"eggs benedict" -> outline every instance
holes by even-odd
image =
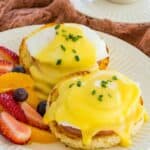
[[[141,91],[137,83],[136,83],[120,73],[113,71],[96,71],[92,73],[82,72],[74,74],[58,83],[51,92],[49,98],[47,109],[44,119],[45,123],[49,124],[52,132],[64,143],[74,148],[83,149],[91,149],[111,147],[119,144],[123,146],[128,146],[132,143],[131,136],[136,134],[136,133],[147,118],[143,103],[141,96]]]
[[[33,32],[23,39],[22,43],[20,47],[20,61],[22,65],[26,68],[36,83],[36,88],[39,98],[46,99],[52,86],[58,82],[61,78],[71,73],[87,70],[85,71],[90,71],[88,72],[98,69],[104,69],[107,67],[109,60],[108,49],[104,41],[98,36],[96,32],[89,28],[83,25],[76,24],[70,23],[65,23],[63,24],[51,24],[45,25]]]
[[[23,39],[20,49],[20,61],[26,69],[31,75],[37,84],[36,85],[37,93],[40,98],[46,99],[50,90],[52,86],[56,83],[63,77],[71,73],[85,70],[92,71],[98,69],[104,69],[107,67],[109,60],[108,49],[104,41],[98,36],[96,32],[89,28],[85,26],[77,24],[69,23],[63,24],[51,24],[45,25],[33,32]]]

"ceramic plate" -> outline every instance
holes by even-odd
[[[144,22],[150,22],[150,0],[138,0],[134,3],[128,4],[118,4],[112,3],[107,0],[71,0],[71,1],[77,10],[82,13],[88,16],[100,19],[106,18],[115,21],[131,23]]]
[[[142,91],[142,95],[144,99],[146,110],[147,108],[149,115],[150,113],[150,58],[149,58],[134,47],[123,41],[110,35],[98,32],[98,33],[106,42],[110,50],[110,63],[109,68],[117,70],[125,74],[136,81],[138,81],[141,87]],[[14,51],[18,52],[18,49],[21,41],[24,36],[39,26],[28,26],[30,27],[25,27],[6,31],[0,33],[0,45],[2,45],[14,50]],[[66,148],[63,144],[59,143],[49,144],[35,144],[24,146],[17,146],[13,144],[10,143],[2,137],[0,137],[0,150],[69,150],[69,148]],[[110,150],[150,150],[150,122],[149,122],[145,124],[137,135],[133,140],[133,145],[129,148],[125,148],[117,147],[109,149]]]

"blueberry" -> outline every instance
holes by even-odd
[[[23,101],[27,100],[28,96],[28,95],[27,91],[23,88],[19,88],[15,90],[14,89],[13,96],[14,100],[19,102],[23,102]]]
[[[25,73],[26,72],[23,66],[16,66],[12,69],[12,73],[13,72]]]
[[[42,101],[38,104],[37,108],[37,112],[42,116],[44,116],[44,115],[46,111],[46,107],[47,101],[45,100],[43,101]]]

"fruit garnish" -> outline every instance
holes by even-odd
[[[35,109],[36,109],[38,104],[40,101],[40,100],[37,96],[37,94],[33,88],[25,88],[28,93],[29,97],[28,95],[28,98],[26,102]]]
[[[20,106],[13,98],[13,91],[7,91],[9,92],[1,93],[0,94],[0,104],[5,111],[9,113],[18,120],[22,122],[23,122],[27,123],[27,119],[25,115],[23,110],[22,110]]]
[[[32,127],[31,125],[31,130],[32,132],[30,140],[30,143],[35,142],[46,144],[47,143],[51,143],[58,142],[58,138],[57,140],[56,138],[51,132],[39,129],[40,128]]]
[[[31,128],[27,125],[25,125],[25,124],[18,121],[9,114],[10,113],[5,112],[1,112],[0,115],[0,131],[3,136],[12,142],[16,144],[25,144],[30,140],[31,134]]]
[[[27,91],[23,88],[19,88],[13,91],[13,97],[15,101],[22,102],[26,100],[27,100],[28,96],[28,95]]]
[[[23,88],[28,92],[28,96],[27,103],[28,103],[33,107],[36,109],[38,104],[40,101],[41,100],[37,97],[37,93],[34,90],[34,82],[30,76],[26,74],[22,73],[10,72],[6,74],[0,76],[0,93],[3,92],[13,89],[13,90],[19,88]]]
[[[30,125],[43,129],[48,129],[49,127],[43,123],[43,121],[42,117],[38,112],[37,114],[36,110],[31,107],[28,103],[24,102],[20,104],[22,109],[24,112],[28,122]]]
[[[44,115],[46,111],[46,107],[47,101],[45,100],[43,101],[42,101],[38,104],[37,108],[37,112],[42,116],[44,116]]]
[[[9,49],[2,46],[0,46],[0,59],[2,60],[6,60],[14,64],[19,64],[19,58],[17,54],[11,50],[9,50]]]
[[[12,69],[12,72],[25,73],[26,72],[23,66],[18,66],[20,65],[16,66]]]
[[[14,64],[8,61],[4,60],[0,60],[0,75],[4,74],[5,73],[10,72],[14,66]]]
[[[21,73],[10,72],[10,73],[5,74],[0,76],[0,92],[8,91],[8,90],[12,89],[16,89],[21,87],[22,88],[33,88],[34,84],[34,83],[32,79],[29,75]]]

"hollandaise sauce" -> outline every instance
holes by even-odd
[[[80,28],[76,26],[68,26],[64,24],[57,24],[54,29],[55,29],[56,34],[53,40],[51,41],[44,47],[37,54],[36,58],[42,62],[50,64],[54,66],[65,67],[72,67],[70,68],[77,67],[89,67],[94,66],[92,65],[96,63],[96,49],[95,45],[90,42],[89,40],[85,35],[84,31]]]
[[[80,76],[75,77],[68,79],[57,85],[59,95],[56,99],[48,109],[44,117],[44,122],[49,123],[55,120],[59,124],[67,123],[72,127],[81,130],[83,143],[86,145],[90,144],[93,136],[100,131],[114,131],[121,139],[121,145],[126,146],[131,145],[131,131],[134,125],[142,118],[144,118],[145,114],[146,114],[143,106],[141,105],[140,100],[141,92],[137,84],[129,79],[125,76],[121,74],[116,72],[106,71],[102,71],[100,72],[98,71],[91,74]]]

